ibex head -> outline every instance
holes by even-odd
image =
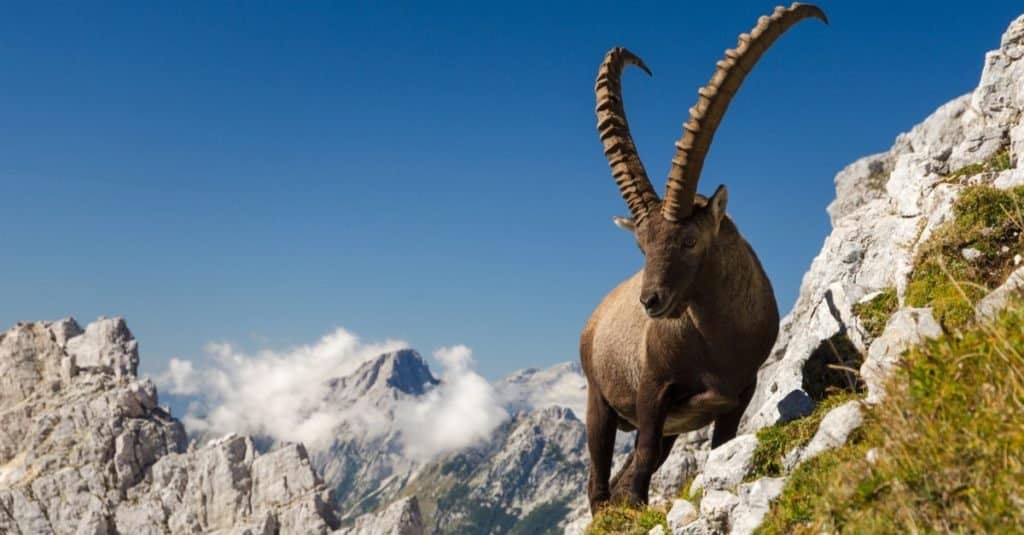
[[[727,50],[708,84],[698,91],[698,101],[691,110],[669,171],[664,200],[660,199],[652,187],[631,136],[621,96],[621,73],[626,66],[634,65],[651,74],[640,58],[622,47],[609,51],[599,69],[596,85],[598,128],[606,156],[619,189],[633,217],[614,219],[617,225],[633,232],[646,258],[640,300],[650,318],[676,317],[682,314],[693,291],[694,282],[716,240],[726,208],[728,193],[723,185],[708,199],[697,198],[696,191],[704,160],[716,131],[732,98],[762,55],[780,35],[801,20],[812,16],[828,23],[825,15],[817,6],[795,3],[788,8],[777,7],[771,16],[762,16],[750,34],[741,34],[736,48]]]

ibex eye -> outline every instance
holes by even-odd
[[[684,239],[683,244],[686,248],[693,248],[697,243],[697,242],[696,238],[691,237],[689,238]]]

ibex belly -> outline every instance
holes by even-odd
[[[705,393],[694,397],[684,404],[680,406],[670,408],[668,412],[662,433],[666,435],[676,435],[702,428],[713,422],[718,415],[735,406],[737,401],[715,393]]]
[[[638,301],[640,278],[638,273],[614,289],[606,298],[593,319],[593,332],[591,362],[593,373],[590,379],[597,383],[602,395],[621,418],[635,423],[635,401],[645,360],[644,349],[644,338],[648,320]]]

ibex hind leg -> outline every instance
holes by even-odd
[[[717,417],[714,422],[714,429],[710,448],[714,449],[735,437],[737,433],[739,422],[749,403],[752,397],[756,387],[756,382],[743,390],[738,398],[738,402],[735,407]]]
[[[590,456],[590,475],[588,487],[588,496],[592,513],[596,513],[597,509],[607,503],[610,499],[609,482],[618,416],[599,392],[593,383],[588,382],[588,396],[586,420],[586,429],[588,449]]]
[[[611,500],[616,503],[624,501],[628,499],[629,488],[631,489],[633,478],[635,473],[633,461],[635,457],[635,449],[631,451],[622,467],[611,481]],[[661,467],[667,459],[678,436],[677,434],[672,436],[664,436],[662,440],[660,456],[656,466],[655,471]]]

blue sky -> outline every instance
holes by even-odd
[[[0,263],[0,324],[73,315],[86,322],[100,315],[124,315],[141,342],[144,372],[162,369],[168,357],[202,358],[206,342],[225,339],[247,348],[280,348],[311,341],[340,325],[368,340],[403,338],[426,354],[441,345],[469,344],[484,375],[496,377],[516,369],[575,359],[578,331],[603,294],[643,262],[630,238],[611,224],[611,215],[626,213],[601,152],[594,125],[592,84],[603,53],[623,44],[645,59],[655,76],[630,71],[625,78],[626,105],[642,155],[659,192],[686,112],[725,48],[773,6],[770,2],[548,3],[189,2],[0,3]],[[785,313],[796,297],[801,278],[829,229],[825,206],[833,198],[833,174],[860,156],[880,151],[940,104],[975,87],[985,51],[996,48],[1002,31],[1021,9],[1012,2],[829,2],[821,2],[833,24],[802,23],[779,41],[748,79],[719,131],[700,186],[705,193],[724,181],[730,188],[730,212],[762,258]]]

